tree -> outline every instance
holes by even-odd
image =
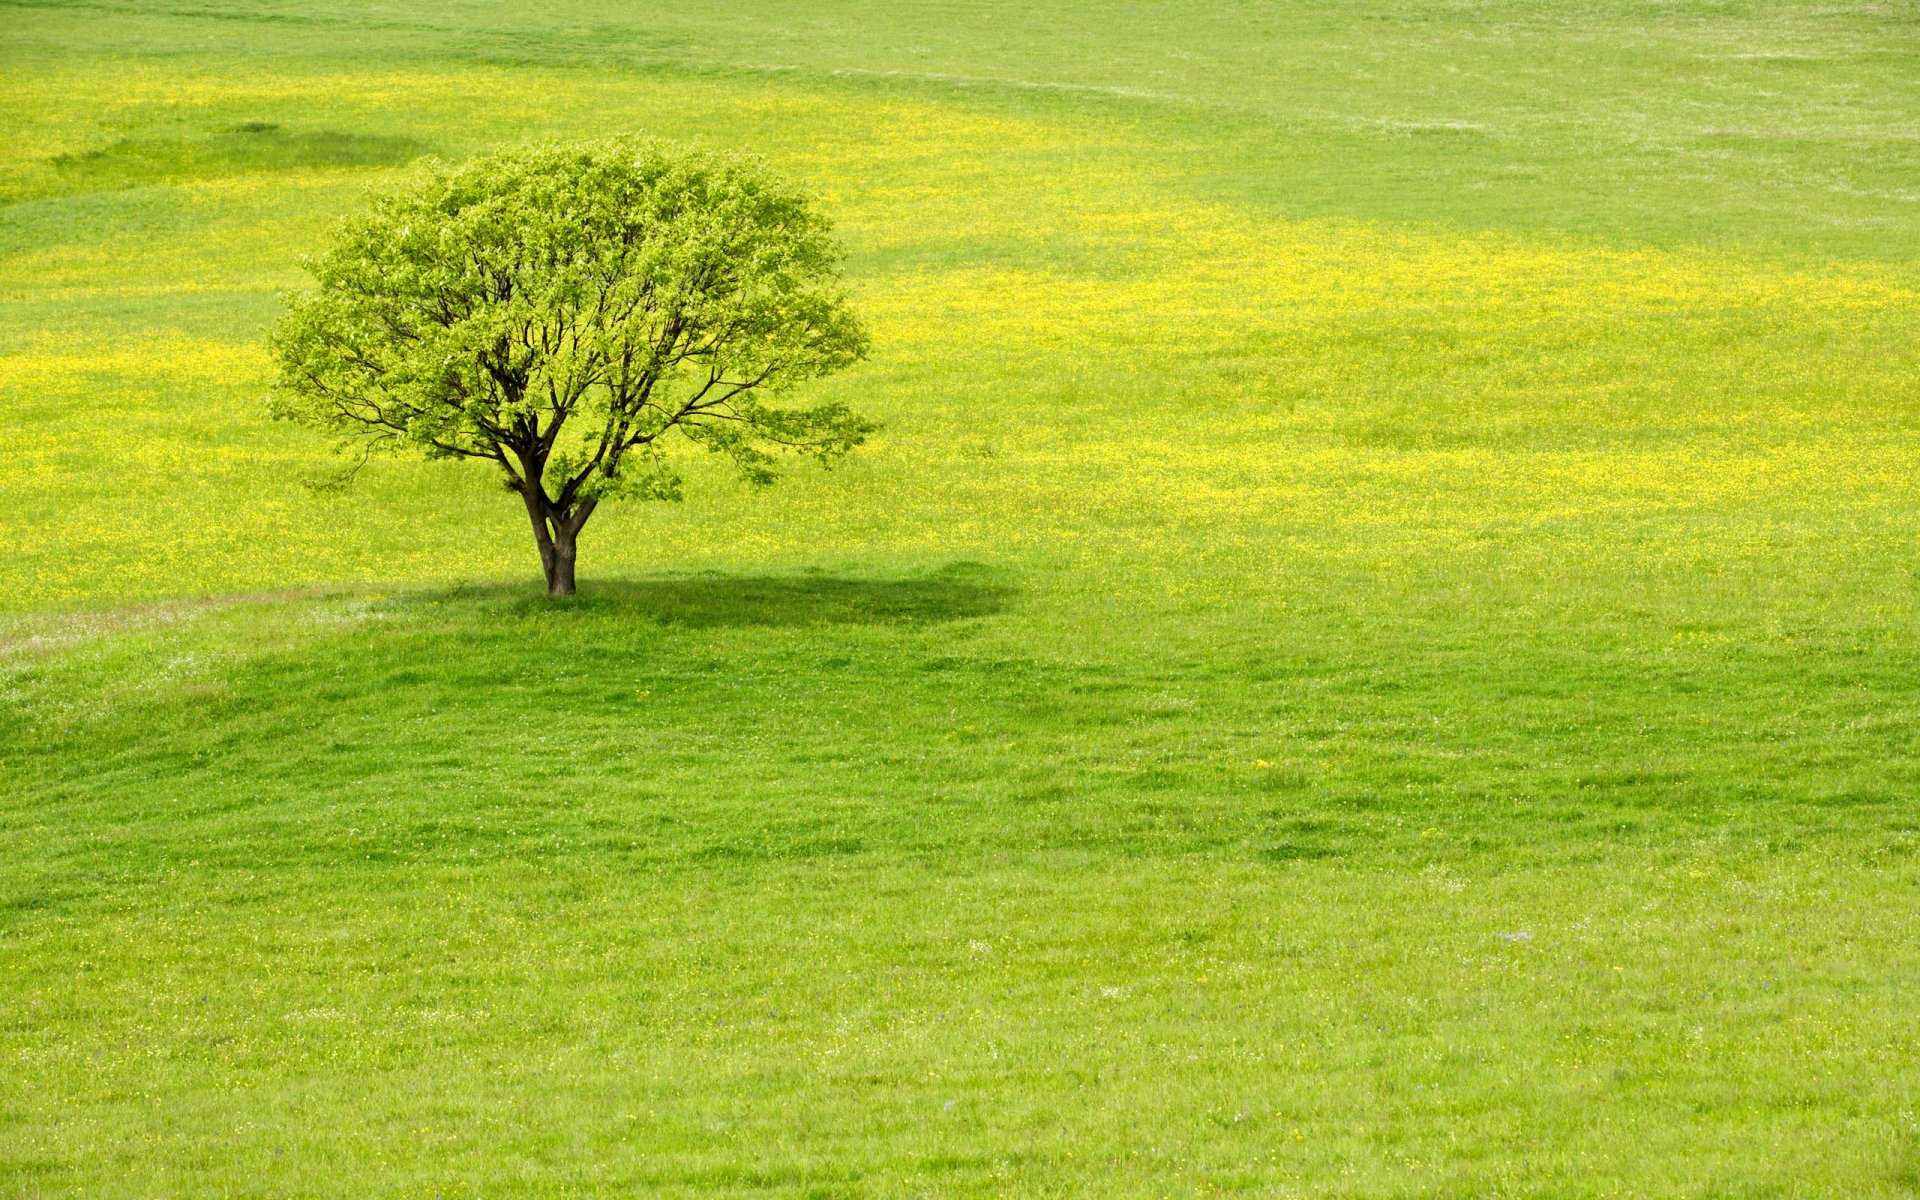
[[[279,374],[271,405],[273,413],[336,432],[361,455],[403,449],[491,463],[526,504],[550,595],[574,592],[577,535],[601,502],[618,497],[679,499],[683,484],[668,455],[669,441],[685,441],[726,457],[754,484],[773,480],[774,451],[794,451],[829,463],[858,445],[874,427],[839,403],[779,404],[793,388],[865,357],[868,336],[848,305],[837,275],[839,254],[826,221],[803,194],[754,160],[631,140],[498,153],[450,166],[439,164],[345,223],[325,250],[304,263],[318,286],[291,298],[272,339]]]

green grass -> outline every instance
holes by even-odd
[[[0,496],[0,1195],[881,1195],[1902,1196],[1920,1194],[1920,813],[1920,129],[1919,28],[1894,6],[1833,4],[907,5],[17,4],[0,16]],[[265,329],[332,219],[419,155],[626,130],[757,149],[822,193],[841,225],[875,357],[825,388],[886,422],[880,439],[835,473],[800,472],[764,495],[697,471],[688,503],[598,514],[582,538],[582,596],[544,601],[523,519],[481,472],[381,461],[344,497],[300,487],[335,468],[321,440],[263,418]]]

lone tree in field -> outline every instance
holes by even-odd
[[[665,454],[672,434],[730,459],[749,482],[771,482],[775,450],[794,451],[829,462],[858,445],[873,427],[840,404],[777,404],[789,389],[863,358],[868,342],[837,281],[838,248],[806,196],[751,160],[632,141],[498,153],[432,172],[348,222],[327,249],[306,263],[318,286],[292,298],[272,340],[279,373],[274,413],[339,432],[362,452],[415,448],[431,458],[471,458],[492,464],[526,504],[550,595],[574,592],[577,535],[600,503],[618,497],[678,499],[682,481]]]

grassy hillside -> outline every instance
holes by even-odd
[[[1920,27],[1896,4],[903,4],[29,4],[0,7],[0,545],[0,1195],[1910,1195],[1920,1192],[1920,814]],[[345,496],[300,487],[336,469],[321,438],[265,419],[265,330],[332,221],[423,155],[632,130],[758,151],[824,196],[876,353],[819,389],[883,420],[885,433],[847,465],[755,493],[696,465],[687,503],[602,511],[582,536],[581,597],[544,601],[524,516],[479,470],[376,461]]]

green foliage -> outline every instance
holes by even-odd
[[[872,426],[839,403],[784,407],[774,400],[865,355],[868,340],[836,280],[837,247],[805,195],[753,161],[630,139],[515,151],[432,168],[422,180],[381,198],[307,264],[317,288],[293,297],[272,341],[280,371],[273,412],[347,434],[367,449],[404,447],[495,464],[553,541],[567,546],[599,501],[616,496],[677,500],[683,483],[665,453],[670,432],[730,460],[750,483],[772,482],[775,448],[831,461],[861,442]]]

